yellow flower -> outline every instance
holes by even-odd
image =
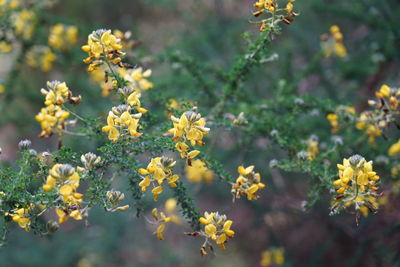
[[[366,112],[362,112],[356,124],[356,128],[360,130],[364,130],[368,137],[368,139],[369,143],[374,144],[377,137],[381,136],[382,134],[381,130],[374,124],[373,119],[373,118],[370,113]]]
[[[379,98],[389,98],[391,94],[391,88],[387,85],[385,84],[381,86],[379,91],[375,93],[376,97]]]
[[[154,197],[154,201],[158,201],[158,195],[162,193],[163,189],[162,185],[165,179],[170,187],[175,187],[177,186],[175,182],[179,179],[179,175],[173,174],[172,169],[176,163],[172,158],[164,157],[160,157],[152,158],[146,169],[142,168],[139,169],[138,172],[142,177],[142,181],[138,184],[141,188],[142,192],[145,192],[150,185],[153,184],[152,192]]]
[[[5,90],[5,86],[1,84],[0,85],[0,94],[3,94]]]
[[[157,208],[152,209],[152,215],[154,219],[154,224],[156,224],[157,228],[155,233],[157,237],[160,241],[164,239],[163,233],[165,229],[167,223],[172,222],[179,224],[181,223],[181,221],[179,217],[174,213],[177,203],[176,199],[171,198],[166,201],[165,206],[166,211],[168,215],[168,216],[162,212],[158,212]]]
[[[212,213],[205,212],[204,217],[200,217],[199,222],[204,225],[204,229],[199,233],[203,236],[207,238],[205,243],[212,247],[211,243],[210,243],[209,239],[213,240],[221,249],[225,249],[225,244],[228,240],[234,236],[234,231],[230,229],[233,221],[227,219],[226,215],[221,215],[217,212],[210,212]],[[205,247],[203,244],[202,250],[202,254],[206,254],[205,251]]]
[[[47,82],[47,90],[45,89],[41,89],[41,93],[45,96],[45,100],[44,104],[47,106],[54,105],[61,105],[67,100],[68,100],[69,95],[71,94],[65,82],[53,81],[51,82]]]
[[[147,90],[153,88],[153,83],[149,81],[148,80],[152,73],[152,69],[148,69],[144,72],[142,67],[138,67],[140,68],[130,69],[120,69],[119,72],[122,78],[123,77],[127,82],[128,80],[128,86],[132,88],[135,91],[139,93]]]
[[[142,134],[137,132],[139,125],[139,121],[143,113],[131,114],[131,107],[127,105],[120,105],[111,109],[113,110],[109,112],[107,119],[107,125],[102,128],[102,132],[109,132],[108,139],[117,142],[120,136],[128,134],[133,137],[140,137]]]
[[[177,224],[179,224],[182,222],[180,217],[178,215],[177,216],[175,212],[177,205],[177,200],[173,198],[169,198],[165,203],[165,210],[169,217],[170,217],[172,223],[173,222]]]
[[[324,53],[325,57],[329,57],[333,54],[332,53],[336,54],[339,57],[345,57],[347,54],[347,50],[343,42],[343,35],[340,30],[340,28],[336,25],[334,25],[330,27],[330,34],[323,34],[321,37],[322,43],[321,41],[321,46]]]
[[[40,113],[36,115],[35,119],[39,122],[42,129],[40,136],[43,137],[48,137],[52,135],[54,131],[61,135],[62,135],[65,127],[65,120],[69,117],[70,113],[62,109],[62,105],[68,100],[72,103],[78,103],[81,98],[80,96],[76,97],[73,96],[71,91],[68,88],[65,82],[54,81],[50,82],[47,82],[47,89],[41,89],[41,93],[45,96],[45,101],[44,103],[46,107],[41,109]]]
[[[75,192],[79,188],[80,180],[80,176],[71,165],[67,164],[55,164],[50,170],[46,182],[43,186],[43,191],[48,191],[52,190],[56,188],[63,201],[66,206],[59,207],[55,209],[57,215],[58,215],[60,224],[66,221],[70,217],[76,220],[81,220],[83,217],[82,212],[80,207],[83,198],[83,194]]]
[[[390,146],[390,147],[388,151],[388,155],[390,156],[394,156],[399,154],[400,152],[400,138],[397,142]]]
[[[314,159],[319,151],[318,144],[318,139],[316,138],[310,138],[307,142],[307,150],[308,160],[311,161]]]
[[[48,38],[48,42],[49,46],[55,49],[60,50],[66,50],[71,46],[76,44],[77,42],[77,38],[78,30],[76,26],[70,26],[59,23],[50,28],[50,33]]]
[[[88,53],[88,57],[84,61],[85,63],[90,64],[88,67],[88,71],[92,71],[106,63],[121,66],[121,57],[125,55],[121,50],[122,48],[121,41],[112,34],[110,30],[101,29],[92,32],[88,37],[88,41],[86,45],[82,46],[82,50]]]
[[[26,57],[26,61],[27,65],[33,68],[35,68],[40,67],[40,68],[43,72],[47,72],[51,70],[52,68],[53,62],[57,59],[56,55],[52,52],[50,48],[46,46],[34,46],[27,52]]]
[[[13,212],[9,214],[14,222],[18,223],[19,227],[23,228],[25,231],[29,232],[31,222],[29,214],[30,211],[33,207],[33,205],[29,206],[31,207],[25,208],[21,208],[13,210]]]
[[[214,172],[206,167],[206,164],[202,161],[198,159],[192,161],[192,165],[190,167],[188,164],[185,168],[186,176],[188,180],[192,182],[199,183],[204,180],[206,183],[210,184],[212,181],[214,177]]]
[[[126,100],[129,105],[133,107],[139,112],[143,114],[144,114],[148,111],[145,108],[141,107],[141,103],[140,100],[141,94],[136,91],[134,91],[128,95]]]
[[[254,200],[260,197],[256,194],[259,189],[263,189],[265,186],[265,184],[261,183],[261,177],[259,173],[254,173],[254,166],[250,166],[246,168],[242,166],[239,166],[238,169],[239,176],[234,184],[232,184],[232,189],[231,191],[236,198],[240,198],[241,194],[247,195],[248,200]]]
[[[197,109],[195,106],[192,110],[184,112],[179,119],[171,115],[171,119],[173,123],[173,128],[168,131],[169,133],[173,135],[173,140],[177,143],[175,147],[181,154],[182,158],[187,158],[189,165],[191,165],[190,160],[197,156],[201,151],[195,150],[189,151],[190,149],[186,142],[187,141],[192,145],[190,146],[200,145],[200,146],[204,145],[203,137],[209,133],[210,129],[205,127],[206,122],[204,118],[202,118],[200,113],[197,113]]]
[[[297,15],[293,10],[294,6],[293,5],[294,0],[288,0],[284,8],[280,8],[277,0],[258,0],[252,5],[256,10],[252,13],[254,17],[258,17],[264,14],[267,14],[267,18],[262,19],[253,23],[261,24],[260,29],[261,33],[267,29],[267,25],[272,28],[281,21],[287,24],[291,23]]]
[[[18,35],[21,35],[23,39],[28,40],[32,38],[34,32],[35,26],[37,20],[36,15],[33,11],[25,9],[23,9],[19,12],[14,13],[12,17],[13,25],[15,29],[15,33]]]
[[[54,131],[55,131],[61,135],[62,135],[62,131],[64,128],[64,124],[65,120],[69,117],[70,113],[61,109],[61,107],[56,105],[51,105],[41,109],[40,113],[35,116],[36,122],[37,120],[40,124],[42,131],[40,134],[40,137],[48,137],[52,135]]]
[[[283,248],[270,248],[272,249],[265,250],[261,255],[261,260],[260,265],[264,267],[274,266],[277,265],[281,265],[283,264],[285,260],[284,256],[284,252]]]
[[[338,164],[337,166],[339,170],[339,178],[332,183],[337,188],[336,192],[340,195],[333,201],[332,211],[335,212],[348,207],[354,205],[356,210],[361,211],[366,208],[372,210],[376,210],[375,206],[371,199],[378,197],[377,193],[380,177],[373,170],[372,161],[367,162],[361,155],[354,155],[349,158],[343,160],[343,164]]]
[[[105,71],[100,68],[98,68],[90,72],[90,76],[91,80],[99,85],[102,89],[102,95],[103,97],[107,97],[114,89],[114,88],[116,85],[116,80],[106,79],[105,78]]]

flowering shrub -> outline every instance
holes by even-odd
[[[218,65],[169,49],[159,54],[140,50],[130,31],[99,29],[74,24],[73,20],[54,18],[49,12],[55,1],[0,0],[0,13],[5,26],[0,28],[0,52],[12,56],[15,63],[0,84],[0,109],[5,115],[3,119],[16,125],[25,124],[28,116],[36,119],[37,136],[43,139],[21,140],[16,148],[18,159],[5,161],[0,166],[0,215],[2,222],[2,246],[18,231],[15,226],[38,235],[61,235],[73,220],[83,229],[85,225],[96,225],[93,215],[100,208],[116,219],[119,212],[134,213],[153,231],[157,239],[167,241],[172,233],[185,238],[185,242],[204,242],[196,247],[202,256],[213,253],[216,246],[223,250],[230,246],[237,249],[240,238],[257,239],[279,227],[292,226],[296,220],[289,219],[282,210],[294,210],[293,217],[323,208],[319,218],[335,222],[341,218],[355,229],[391,209],[391,199],[398,199],[400,191],[399,89],[394,78],[384,76],[386,68],[374,76],[369,89],[375,92],[359,99],[349,90],[361,87],[370,80],[368,71],[349,68],[350,63],[358,62],[356,46],[347,40],[349,28],[331,23],[313,37],[313,46],[318,48],[312,56],[293,58],[286,52],[295,48],[282,46],[297,24],[308,13],[297,11],[301,4],[292,0],[258,0],[253,2],[250,24],[253,34],[245,33],[246,48]],[[386,40],[373,44],[383,50],[370,61],[380,64],[385,60],[399,55],[394,40],[399,40],[399,33],[391,22],[397,16],[384,10],[388,23],[375,25],[373,19],[365,19],[369,27],[383,27]],[[257,248],[258,258],[251,263],[263,266],[284,266],[290,253],[273,236],[275,246]],[[41,79],[32,77],[32,91],[23,91],[28,82],[21,83],[15,78],[26,73],[42,74]],[[249,216],[257,222],[248,229],[243,228]],[[261,221],[268,226],[268,231],[256,225]],[[396,255],[386,262],[395,264]],[[360,5],[360,9],[370,10],[368,6]],[[350,12],[348,17],[361,18]],[[208,203],[208,198],[216,200],[214,204]],[[388,65],[398,63],[396,57]],[[292,67],[292,61],[301,63]]]

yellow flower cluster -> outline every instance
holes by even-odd
[[[196,159],[192,161],[192,165],[186,165],[185,170],[186,175],[187,179],[191,182],[198,183],[202,182],[203,180],[208,184],[210,184],[214,178],[214,172],[211,170],[207,168],[206,163],[198,159]]]
[[[30,228],[31,221],[30,218],[30,214],[29,216],[30,211],[33,207],[33,204],[31,207],[25,208],[21,208],[13,210],[12,213],[9,214],[14,222],[18,223],[19,227],[23,228],[25,231],[29,232]]]
[[[51,82],[47,82],[47,89],[41,89],[41,93],[45,96],[45,101],[44,103],[46,107],[42,108],[39,114],[34,118],[39,122],[41,126],[42,131],[40,135],[42,137],[48,137],[52,135],[54,131],[61,135],[65,126],[65,121],[69,116],[71,114],[63,109],[63,104],[68,100],[72,103],[78,103],[82,97],[73,97],[72,93],[69,90],[65,82],[53,81]]]
[[[247,200],[254,200],[258,198],[257,191],[264,188],[265,184],[261,182],[261,177],[259,173],[254,173],[254,166],[250,166],[246,168],[242,166],[238,166],[238,172],[240,175],[236,180],[232,187],[231,193],[232,192],[236,198],[240,198],[240,195],[247,195]]]
[[[107,125],[102,128],[103,132],[108,132],[108,138],[116,143],[120,136],[129,135],[135,137],[142,136],[137,131],[141,116],[148,111],[141,106],[140,98],[142,90],[147,90],[153,87],[153,84],[146,79],[151,76],[151,70],[147,70],[143,72],[143,68],[125,69],[125,65],[121,63],[121,57],[126,54],[120,51],[122,48],[121,40],[112,34],[110,30],[98,30],[91,33],[88,38],[88,43],[81,48],[89,53],[89,57],[83,61],[90,64],[87,70],[95,72],[92,76],[92,79],[99,83],[103,90],[103,96],[107,96],[113,89],[118,89],[118,92],[124,100],[125,104],[114,107],[109,113],[107,119]],[[132,109],[135,109],[140,113],[132,114]],[[118,35],[125,35],[118,31]],[[113,78],[109,81],[109,76]]]
[[[377,101],[371,100],[367,102],[372,106],[375,107],[377,111],[375,117],[375,119],[380,128],[384,128],[390,123],[394,121],[399,118],[400,114],[399,110],[400,94],[400,88],[392,88],[385,84],[380,87],[380,89],[375,94],[377,98]]]
[[[339,179],[332,182],[337,189],[336,191],[339,195],[333,202],[332,211],[336,211],[354,205],[356,210],[360,210],[364,213],[363,209],[367,209],[374,212],[377,208],[375,204],[375,200],[379,195],[375,192],[380,188],[378,188],[380,177],[373,170],[372,161],[367,162],[361,155],[354,155],[349,158],[343,160],[343,164],[338,164],[337,166],[339,170]]]
[[[153,193],[154,201],[158,201],[158,195],[162,193],[163,189],[162,185],[165,179],[169,186],[173,187],[177,186],[175,182],[178,181],[179,177],[177,174],[173,174],[172,169],[177,163],[172,158],[164,157],[160,157],[152,158],[146,169],[142,168],[138,169],[138,173],[143,176],[142,180],[139,185],[144,193],[151,184],[153,186],[152,193]]]
[[[152,72],[150,68],[144,71],[142,67],[137,67],[139,68],[129,69],[120,69],[119,73],[121,77],[122,77],[128,82],[128,86],[139,93],[147,90],[153,88],[154,84],[146,79],[151,76]]]
[[[153,88],[153,83],[148,80],[152,73],[152,72],[149,68],[144,72],[142,67],[131,69],[118,68],[118,75],[123,78],[126,83],[126,87],[130,88],[133,91],[140,93],[149,89]],[[93,81],[99,84],[102,89],[102,96],[106,97],[118,86],[118,82],[114,79],[110,79],[106,78],[105,72],[107,71],[100,67],[89,73]]]
[[[40,124],[42,130],[39,136],[42,137],[50,137],[54,131],[62,136],[62,132],[65,127],[65,120],[69,117],[70,113],[64,110],[58,105],[52,105],[41,109],[41,111],[34,117]]]
[[[325,34],[321,35],[321,44],[322,50],[325,56],[326,57],[330,57],[333,52],[336,56],[340,57],[344,57],[347,55],[347,51],[345,45],[344,47],[343,39],[343,35],[340,30],[340,28],[336,25],[334,25],[330,27],[330,34]]]
[[[52,69],[53,63],[56,59],[57,58],[56,54],[53,53],[49,47],[45,46],[33,46],[26,54],[26,61],[27,65],[33,68],[37,68],[40,67],[41,71],[46,72],[50,71]]]
[[[376,140],[376,138],[382,135],[382,132],[379,127],[375,124],[374,119],[374,115],[371,111],[366,111],[361,113],[356,124],[356,128],[365,132],[368,137],[368,141],[372,144],[374,144]]]
[[[203,255],[207,254],[206,249],[207,245],[212,248],[212,246],[209,239],[213,240],[221,249],[225,249],[225,244],[228,240],[234,236],[234,231],[230,229],[232,224],[232,220],[227,220],[226,215],[221,215],[217,212],[210,212],[212,213],[205,212],[203,217],[199,218],[199,222],[204,225],[204,229],[200,231],[200,234],[206,238],[206,239],[201,249],[202,256]]]
[[[284,264],[285,260],[284,253],[284,249],[282,248],[271,248],[262,252],[261,257],[260,265],[264,267],[266,267],[280,265]]]
[[[392,88],[385,84],[380,87],[380,88],[375,94],[377,100],[369,100],[368,103],[370,106],[374,107],[374,110],[368,110],[361,113],[357,121],[356,126],[357,129],[365,131],[371,144],[375,144],[375,139],[383,134],[383,130],[387,128],[392,123],[398,126],[397,121],[400,116],[399,104],[400,98],[400,90],[397,88]]]
[[[108,132],[108,139],[117,142],[120,136],[124,136],[129,135],[133,137],[137,137],[141,136],[141,133],[137,132],[139,124],[139,121],[142,115],[142,113],[131,114],[132,108],[128,105],[120,105],[112,108],[109,113],[107,119],[107,125],[102,128],[102,132]]]
[[[110,30],[98,29],[100,30],[93,31],[88,37],[88,41],[86,45],[82,46],[82,50],[88,53],[89,56],[83,60],[87,64],[89,64],[88,71],[92,71],[104,64],[108,65],[113,64],[121,66],[121,57],[125,55],[125,53],[121,51],[122,47],[121,41],[116,36],[112,34]]]
[[[65,205],[65,206],[56,208],[56,213],[59,218],[59,223],[63,223],[70,217],[76,220],[81,220],[83,217],[82,210],[80,205],[83,198],[83,194],[76,192],[80,182],[80,176],[71,165],[67,164],[55,164],[50,170],[46,182],[43,186],[43,191],[49,191],[56,188],[62,199]]]
[[[170,116],[173,123],[173,128],[167,131],[173,135],[173,140],[177,142],[175,147],[180,153],[182,158],[186,158],[189,166],[191,164],[191,160],[197,156],[201,151],[195,150],[191,150],[189,145],[186,142],[190,143],[191,146],[195,146],[196,144],[200,146],[204,145],[203,137],[209,133],[210,129],[205,127],[206,123],[205,119],[201,117],[201,114],[197,112],[197,107],[193,107],[192,110],[184,112],[179,119],[174,116]]]
[[[23,9],[19,12],[14,13],[12,17],[13,25],[15,29],[15,33],[16,35],[20,35],[25,40],[30,40],[32,37],[35,29],[35,25],[37,20],[36,14],[33,11],[25,9]]]
[[[5,91],[5,86],[2,84],[0,84],[0,95],[4,93]]]
[[[326,117],[330,124],[332,128],[332,133],[336,133],[338,132],[340,128],[340,124],[339,121],[341,117],[352,117],[356,112],[354,108],[355,107],[341,105],[337,107],[334,113],[329,113]]]
[[[75,45],[77,42],[78,28],[75,26],[70,26],[59,23],[50,28],[50,33],[48,38],[48,42],[49,46],[55,49],[60,50],[67,50],[71,45]]]
[[[167,223],[172,222],[179,224],[181,223],[181,219],[175,214],[175,210],[177,205],[177,200],[173,198],[171,198],[166,201],[165,206],[165,210],[168,216],[163,212],[159,212],[155,207],[152,211],[152,215],[155,221],[151,223],[157,225],[157,228],[155,233],[157,237],[160,241],[164,239],[163,233],[165,229]]]
[[[256,9],[253,13],[253,16],[258,17],[264,14],[269,14],[269,18],[263,19],[254,23],[260,24],[260,31],[263,32],[269,28],[273,29],[273,28],[278,22],[282,21],[287,24],[291,24],[297,14],[293,10],[294,7],[292,3],[296,0],[291,0],[283,1],[287,4],[283,7],[279,6],[278,0],[259,0],[252,6]]]

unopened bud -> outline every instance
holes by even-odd
[[[21,140],[18,145],[18,146],[20,150],[24,150],[29,149],[31,145],[31,141],[27,139],[23,140]]]

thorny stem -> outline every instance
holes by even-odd
[[[224,112],[226,105],[227,100],[233,98],[233,94],[238,88],[240,82],[244,79],[245,75],[249,73],[251,67],[257,62],[253,62],[264,48],[265,49],[267,44],[271,41],[270,30],[265,32],[262,38],[259,42],[254,50],[250,55],[245,54],[245,59],[244,63],[239,61],[236,65],[240,65],[236,68],[234,67],[228,74],[228,79],[227,83],[224,87],[223,91],[223,95],[218,103],[215,108],[215,115],[218,116]],[[249,53],[252,49],[252,47],[249,47]]]

